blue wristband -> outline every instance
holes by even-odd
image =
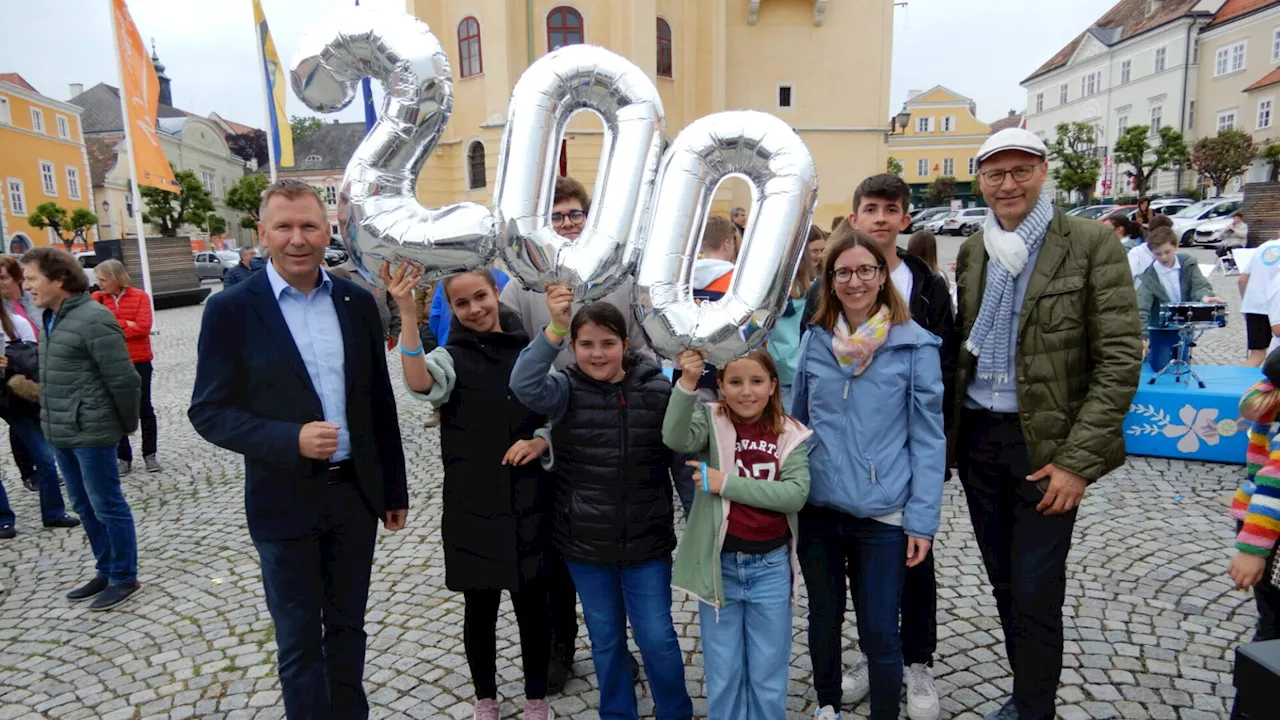
[[[403,355],[413,357],[417,356],[422,355],[423,351],[423,347],[420,346],[416,351],[407,351],[402,343],[400,346],[400,350]]]
[[[702,477],[702,483],[704,492],[709,494],[710,493],[708,481],[708,467],[706,462],[702,462],[700,469]]]

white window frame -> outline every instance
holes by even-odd
[[[1280,26],[1273,29],[1271,62],[1274,63],[1280,62]]]
[[[1128,128],[1129,116],[1127,114],[1118,116],[1117,125],[1117,138],[1124,135]]]
[[[796,107],[796,91],[794,83],[778,83],[776,87],[775,96],[775,101],[779,110],[794,110]],[[782,105],[781,90],[786,87],[789,90],[788,105]]]
[[[44,118],[43,110],[31,106],[30,111],[33,132],[45,133]]]
[[[1152,105],[1150,112],[1150,135],[1154,136],[1159,134],[1159,130],[1163,125],[1163,105]]]
[[[1244,71],[1247,67],[1247,40],[1241,40],[1228,46],[1230,60],[1229,67],[1227,74]]]
[[[953,158],[944,158],[942,165],[942,175],[954,177],[955,175],[955,163]]]
[[[968,157],[968,174],[972,176],[977,174],[977,166],[976,157]]]
[[[1238,109],[1234,108],[1229,110],[1218,111],[1215,131],[1219,133],[1227,129],[1232,129],[1236,127],[1237,119]],[[1226,122],[1224,127],[1224,120]]]
[[[334,185],[326,185],[324,189],[324,198],[327,207],[332,208],[337,207],[337,187]]]
[[[68,164],[65,169],[68,192],[68,198],[74,200],[82,200],[80,181],[79,168]]]
[[[43,194],[47,197],[58,197],[56,177],[56,169],[54,163],[46,160],[39,160],[38,165]]]
[[[1059,86],[1059,94],[1060,104],[1065,104],[1069,102],[1069,93],[1068,86],[1065,82]]]
[[[956,129],[956,118],[953,116],[944,116],[942,124],[942,132],[954,132]]]
[[[934,116],[922,116],[917,118],[917,133],[930,133],[935,131],[936,124]]]
[[[1219,77],[1227,74],[1229,69],[1230,59],[1230,49],[1228,45],[1217,49],[1215,54],[1214,77]]]
[[[70,126],[68,118],[58,113],[55,118],[58,136],[63,139],[70,139]]]
[[[200,172],[201,182],[205,189],[211,196],[215,196],[216,188],[216,174],[214,171],[202,170]]]
[[[1273,125],[1274,97],[1268,97],[1259,99],[1256,120],[1256,128],[1260,130],[1269,128]]]
[[[12,124],[10,108],[10,104],[8,98],[0,96],[0,124]]]
[[[1153,73],[1163,72],[1167,66],[1167,52],[1166,47],[1162,46],[1155,49],[1153,63]]]
[[[917,160],[917,175],[922,178],[929,177],[929,160],[926,158],[921,158]]]
[[[1035,108],[1036,106],[1036,112],[1039,113],[1043,112],[1044,102],[1044,92],[1040,92],[1036,94]]]
[[[1123,84],[1130,82],[1131,78],[1131,70],[1132,64],[1131,60],[1127,59],[1121,62],[1120,69],[1120,83]]]
[[[1189,101],[1188,106],[1188,127],[1194,129],[1196,109],[1196,102],[1194,99]]]
[[[18,178],[7,178],[5,188],[6,194],[12,214],[18,217],[25,219],[28,215],[26,207],[24,184],[22,180]]]

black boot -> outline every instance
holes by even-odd
[[[572,675],[573,653],[571,648],[553,646],[548,666],[547,681],[547,694],[560,694],[568,680]]]

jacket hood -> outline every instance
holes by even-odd
[[[447,345],[476,342],[481,339],[496,336],[504,337],[523,346],[529,344],[530,338],[524,329],[522,320],[519,313],[504,304],[499,303],[499,322],[502,332],[498,333],[478,333],[463,325],[455,313],[452,317]]]
[[[697,259],[693,265],[692,284],[695,289],[703,289],[720,277],[734,270],[735,266],[733,262],[717,259]]]

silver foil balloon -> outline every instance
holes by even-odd
[[[636,290],[636,309],[653,349],[672,360],[684,349],[702,350],[712,364],[721,365],[761,345],[783,310],[801,257],[817,198],[817,176],[812,157],[797,133],[781,119],[757,111],[730,111],[699,118],[678,135],[662,159],[655,197],[644,233],[647,242],[639,267]],[[744,175],[753,188],[753,200],[744,239],[729,288],[722,299],[696,304],[692,297],[691,278],[706,218],[718,183],[730,174]]]
[[[489,208],[467,201],[435,209],[424,208],[416,199],[415,178],[439,140],[452,112],[453,96],[450,66],[444,49],[425,23],[407,14],[374,11],[368,8],[350,8],[334,14],[322,28],[311,31],[300,43],[292,60],[291,81],[295,94],[311,109],[327,113],[343,109],[356,97],[360,80],[370,76],[383,84],[385,97],[378,121],[354,152],[341,185],[338,212],[341,235],[360,274],[379,285],[381,261],[408,262],[424,270],[424,282],[441,276],[490,264],[496,250],[496,222]]]
[[[655,85],[640,68],[617,54],[596,46],[572,45],[554,51],[533,63],[515,84],[499,153],[494,203],[499,220],[500,250],[508,268],[525,286],[540,290],[550,283],[573,286],[577,297],[589,300],[601,298],[632,274],[642,248],[639,231],[652,194],[662,147],[665,114]],[[570,115],[583,109],[595,111],[603,120],[605,131],[595,192],[584,230],[574,242],[556,233],[550,219],[559,150]]]

